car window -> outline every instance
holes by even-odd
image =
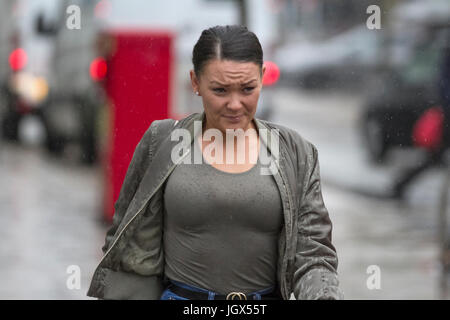
[[[438,41],[431,41],[431,43],[421,43],[416,47],[411,55],[411,59],[405,66],[402,71],[402,77],[406,84],[416,86],[432,86],[436,83],[439,72],[439,67],[442,51]]]

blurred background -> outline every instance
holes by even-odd
[[[123,178],[137,142],[154,119],[179,118],[203,110],[201,100],[192,93],[189,77],[192,49],[202,30],[215,25],[244,24],[257,35],[262,43],[267,69],[257,117],[293,128],[318,147],[324,199],[333,223],[333,241],[338,253],[341,286],[347,299],[449,299],[448,286],[450,282],[449,226],[447,205],[449,159],[443,132],[448,123],[444,116],[449,92],[450,0],[168,0],[162,1],[126,0],[0,0],[0,230],[3,240],[0,246],[0,299],[84,299],[93,273],[102,256],[101,249]]]

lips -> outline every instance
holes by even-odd
[[[239,122],[242,116],[243,115],[233,116],[225,116],[227,115],[223,116],[229,120],[229,121],[234,122]]]

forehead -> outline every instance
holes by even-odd
[[[248,81],[254,80],[258,80],[260,73],[260,68],[256,63],[252,62],[239,62],[228,60],[219,60],[215,59],[207,63],[204,68],[201,76],[207,83],[216,82],[229,85],[250,82]]]

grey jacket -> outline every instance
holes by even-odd
[[[194,139],[194,121],[203,120],[206,115],[202,112],[192,114],[179,121],[171,119],[153,121],[136,148],[121,189],[119,197],[114,206],[115,210],[112,227],[108,230],[103,248],[103,257],[95,271],[87,295],[103,299],[159,299],[164,288],[163,278],[164,272],[164,255],[162,241],[163,211],[162,186],[177,164],[172,161],[171,152],[178,141],[171,141],[170,134],[174,128],[187,128]],[[279,147],[278,169],[274,177],[282,198],[284,223],[278,244],[279,256],[277,268],[278,285],[283,298],[287,300],[293,292],[295,299],[343,299],[343,294],[339,288],[337,272],[338,260],[336,251],[331,241],[332,224],[322,198],[317,150],[312,144],[304,139],[294,130],[259,119],[255,119],[257,129],[265,129],[278,135]],[[269,133],[266,140],[261,139],[270,152],[271,142]]]

